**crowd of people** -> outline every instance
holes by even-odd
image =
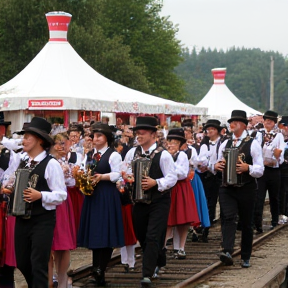
[[[24,123],[21,131],[14,132],[12,139],[1,135],[0,172],[1,189],[0,198],[0,281],[1,287],[13,287],[15,266],[24,276],[29,288],[55,287],[66,288],[69,282],[67,274],[70,263],[70,251],[80,247],[86,247],[92,251],[92,274],[88,281],[98,287],[106,286],[105,273],[114,248],[121,248],[121,260],[125,274],[133,272],[135,263],[135,244],[139,243],[143,252],[141,286],[151,287],[153,279],[159,277],[159,272],[166,264],[166,248],[173,242],[174,256],[180,261],[186,258],[185,245],[188,233],[192,232],[194,241],[209,242],[209,231],[217,219],[216,207],[219,200],[222,237],[222,249],[219,253],[220,260],[227,265],[232,265],[236,229],[242,230],[241,252],[242,268],[250,268],[253,233],[263,233],[262,220],[266,190],[269,194],[271,217],[271,229],[287,222],[288,210],[287,204],[288,196],[288,154],[287,150],[288,116],[283,116],[279,122],[277,113],[269,110],[264,113],[262,123],[253,123],[242,110],[233,110],[228,127],[216,119],[208,119],[198,131],[191,119],[184,119],[178,127],[172,127],[168,130],[161,128],[157,117],[139,116],[134,127],[117,122],[115,126],[108,125],[108,121],[85,123],[73,123],[66,129],[50,124],[44,118],[35,117],[28,123]],[[17,205],[19,198],[24,204],[22,211]],[[25,185],[20,185],[26,172],[27,176]]]

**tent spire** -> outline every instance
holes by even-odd
[[[214,84],[225,84],[226,68],[214,68],[216,69],[212,69],[211,71],[214,78]]]
[[[72,15],[68,13],[60,11],[53,11],[55,12],[50,12],[46,14],[46,17],[48,24],[50,38],[49,41],[63,41],[67,42],[67,37],[68,27],[71,20]]]

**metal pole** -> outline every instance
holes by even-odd
[[[274,110],[274,60],[273,56],[271,56],[270,73],[270,110]]]

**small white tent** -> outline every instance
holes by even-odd
[[[203,98],[196,106],[199,107],[208,107],[207,117],[211,119],[211,118],[218,119],[224,122],[225,121],[230,118],[232,110],[242,110],[246,111],[248,117],[252,115],[261,115],[262,113],[252,108],[245,104],[236,97],[229,89],[226,85],[225,82],[226,68],[216,68],[211,70],[214,78],[214,83],[211,88],[208,92]]]
[[[101,75],[93,69],[82,59],[72,47],[67,40],[67,34],[68,28],[71,18],[70,14],[63,12],[53,12],[46,14],[50,35],[49,41],[34,59],[17,75],[12,79],[0,87],[0,110],[5,112],[5,120],[12,120],[12,126],[15,121],[21,123],[17,126],[12,127],[16,130],[22,128],[22,123],[28,120],[25,114],[30,114],[29,110],[97,111],[108,112],[147,113],[163,114],[200,115],[205,114],[207,108],[198,108],[193,105],[180,103],[146,94],[126,87],[118,84],[108,79]],[[10,111],[17,111],[17,114]]]

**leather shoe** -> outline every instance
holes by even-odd
[[[222,252],[218,254],[219,257],[221,262],[222,262],[227,266],[233,265],[233,259],[230,253],[228,252],[224,253],[226,252]]]
[[[263,231],[262,227],[258,227],[257,229],[256,227],[256,234],[258,235],[263,233]]]
[[[241,264],[242,268],[247,268],[251,267],[250,260],[249,259],[247,260],[242,260],[242,263]]]
[[[152,285],[152,281],[151,281],[150,277],[144,277],[141,281],[141,287],[151,287]]]

